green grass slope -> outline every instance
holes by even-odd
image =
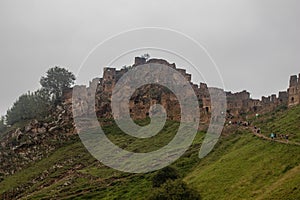
[[[50,198],[57,199],[146,199],[151,192],[152,182],[151,180],[155,172],[146,174],[133,174],[120,172],[105,166],[91,156],[81,143],[79,139],[70,143],[69,144],[57,150],[48,157],[13,175],[5,178],[0,184],[0,198],[9,199],[48,199]],[[174,135],[178,127],[178,123],[174,122],[167,122],[165,128],[154,138],[147,141],[143,139],[134,139],[124,134],[114,125],[105,127],[105,131],[113,142],[125,149],[133,151],[141,151],[146,152],[154,150],[166,144]],[[199,144],[205,134],[198,133],[192,148],[186,152],[185,156],[174,164],[183,176],[188,173],[198,160],[197,154],[200,147]]]
[[[299,172],[300,156],[300,147],[262,140],[253,136],[249,133],[240,135],[233,135],[228,137],[225,142],[223,140],[217,149],[195,167],[194,171],[188,174],[184,179],[187,183],[197,189],[204,199],[294,199],[300,199],[300,188],[298,183],[300,176]],[[273,191],[276,191],[276,195],[274,195]],[[231,145],[227,146],[229,142]]]
[[[254,124],[261,128],[262,129],[262,133],[266,135],[268,137],[270,133],[283,134],[288,134],[289,136],[289,140],[292,141],[300,143],[300,106],[295,106],[286,110],[284,107],[279,108],[273,112],[260,116],[256,119],[254,120]]]
[[[178,160],[171,165],[177,169],[179,173],[188,186],[198,191],[204,199],[300,199],[300,146],[289,144],[283,144],[272,141],[263,140],[253,135],[248,131],[241,129],[227,136],[222,136],[213,151],[206,158],[199,160],[198,155],[204,135],[203,133],[198,133],[191,148]],[[152,192],[152,184],[151,179],[156,172],[144,174],[133,174],[120,172],[107,167],[94,159],[77,139],[60,148],[48,157],[11,176],[5,177],[0,184],[0,199],[56,199],[146,199]],[[168,122],[163,131],[151,139],[134,139],[124,134],[114,125],[105,127],[108,137],[116,144],[125,149],[136,152],[146,152],[155,150],[167,144],[175,134],[179,123]],[[278,111],[273,117],[272,121],[262,123],[258,120],[267,120],[272,114],[263,116],[254,123],[264,125],[263,130],[269,127],[285,128],[286,130],[295,132],[293,140],[297,141],[299,136],[298,127],[300,120],[298,116],[299,106],[287,111]],[[282,124],[278,127],[277,123]]]

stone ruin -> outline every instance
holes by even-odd
[[[287,91],[288,95],[287,94],[288,101],[288,105],[289,107],[300,104],[300,72],[298,76],[294,75],[290,77],[290,82],[289,87]]]
[[[291,76],[289,87],[287,91],[280,91],[278,95],[274,94],[267,97],[263,96],[260,100],[251,98],[250,93],[245,90],[243,91],[234,93],[230,92],[226,92],[227,102],[227,119],[240,118],[247,115],[249,116],[269,112],[281,105],[289,107],[300,104],[300,73],[298,79],[297,76]],[[81,91],[82,99],[74,99],[75,105],[73,105],[74,116],[78,116],[96,112],[98,118],[112,118],[112,111],[110,106],[112,93],[113,89],[117,82],[131,67],[119,69],[107,67],[104,69],[102,78],[96,78],[90,82],[89,86],[74,86]],[[167,111],[167,119],[180,121],[180,106],[174,94],[165,88],[158,85],[145,85],[137,90],[132,96],[129,105],[130,114],[133,119],[143,119],[149,116],[149,110],[151,105],[158,103],[164,106]],[[191,74],[188,74],[185,69],[177,68],[175,63],[170,63],[162,59],[153,59],[147,60],[141,57],[136,57],[134,64],[130,67],[151,63],[157,63],[166,65],[180,72],[191,85],[194,90],[199,102],[201,124],[206,124],[209,122],[211,114],[211,100],[209,91],[216,88],[208,87],[206,83],[195,84],[191,82]],[[64,96],[65,102],[71,104],[72,102],[72,89],[65,91]],[[94,96],[91,91],[96,91],[95,98],[95,106],[89,103]]]
[[[32,161],[41,159],[44,153],[46,155],[53,151],[60,143],[49,143],[48,141],[54,140],[65,141],[72,139],[72,136],[77,134],[72,116],[79,116],[93,114],[97,114],[98,119],[112,119],[111,100],[112,91],[117,82],[130,68],[123,68],[120,70],[113,68],[105,68],[103,74],[103,78],[96,78],[91,81],[88,87],[84,86],[75,86],[64,91],[64,100],[62,105],[58,106],[52,114],[54,118],[52,123],[33,121],[23,128],[11,131],[2,140],[0,146],[0,162],[0,180],[1,178],[1,173],[5,175],[12,174],[21,169]],[[300,104],[300,76],[293,75],[290,79],[288,90],[279,92],[278,97],[274,94],[260,99],[252,99],[249,92],[245,91],[234,93],[230,92],[226,92],[227,102],[227,120],[243,120],[248,116],[269,112],[280,106],[292,107]],[[167,111],[167,117],[171,120],[180,121],[180,106],[175,95],[167,89],[158,85],[145,85],[134,92],[129,103],[129,108],[130,114],[133,119],[143,119],[149,116],[149,110],[151,105],[156,104],[161,104]],[[211,119],[212,105],[210,93],[224,93],[222,89],[208,87],[206,83],[195,84],[191,82],[191,74],[188,74],[185,69],[178,69],[174,63],[169,63],[165,60],[159,59],[153,59],[147,60],[143,58],[137,57],[132,67],[148,63],[158,63],[166,65],[180,72],[191,85],[198,99],[200,111],[200,120],[199,129],[206,130]],[[75,89],[81,93],[81,99],[72,99],[72,95]],[[12,162],[17,163],[17,165],[11,165]],[[89,102],[94,102],[94,105]]]

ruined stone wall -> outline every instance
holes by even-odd
[[[267,97],[262,97],[261,100],[251,98],[250,93],[245,90],[238,93],[226,92],[227,102],[227,115],[232,118],[237,117],[244,116],[246,113],[249,114],[263,113],[271,111],[280,105],[286,105],[290,106],[299,104],[300,100],[300,94],[299,90],[300,82],[298,76],[292,76],[290,80],[290,85],[287,91],[283,91],[279,92],[278,97],[274,94]],[[130,68],[130,67],[117,70],[114,68],[104,68],[103,78],[93,80],[87,88],[83,86],[76,86],[83,94],[84,98],[82,99],[75,100],[75,114],[79,115],[85,111],[92,112],[96,111],[98,118],[112,118],[110,103],[113,89],[116,83]],[[133,94],[129,104],[130,114],[133,119],[142,119],[149,116],[149,110],[152,105],[157,104],[162,104],[168,112],[168,118],[172,120],[180,120],[180,106],[174,94],[162,87],[146,85],[139,89]],[[188,74],[185,69],[176,68],[175,63],[170,63],[162,59],[151,59],[147,61],[146,59],[137,57],[134,64],[131,66],[134,67],[148,63],[157,63],[169,66],[181,73],[190,83],[198,98],[201,116],[200,117],[202,123],[208,123],[210,119],[211,107],[211,100],[209,90],[210,89],[205,83],[201,83],[198,85],[191,82],[191,74]],[[92,91],[96,91],[95,107],[88,105],[89,98],[93,97]]]
[[[280,103],[287,105],[288,103],[288,92],[286,91],[281,91],[280,90],[278,99]]]
[[[298,78],[296,75],[291,76],[290,78],[290,82],[288,90],[288,105],[289,107],[300,104],[300,75],[300,73]]]
[[[246,102],[249,100],[250,100],[250,93],[244,90],[244,91],[236,93],[226,92],[227,104],[227,112],[231,115],[235,116],[239,115],[245,111],[247,104]]]
[[[269,112],[273,110],[277,107],[281,105],[283,105],[287,106],[288,104],[289,95],[287,91],[280,91],[278,95],[274,94],[271,95],[266,97],[262,96],[261,100],[257,99],[254,99],[250,98],[250,93],[246,91],[242,91],[242,92],[235,93],[227,92],[227,111],[229,115],[236,116],[242,115],[246,113],[249,115],[258,113],[261,114]]]

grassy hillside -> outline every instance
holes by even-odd
[[[283,134],[288,134],[289,136],[289,140],[300,143],[300,106],[295,106],[286,110],[284,107],[279,108],[273,112],[260,116],[256,119],[255,118],[254,124],[255,124],[262,129],[262,133],[266,135],[268,137],[270,133]]]
[[[300,199],[300,189],[299,185],[300,179],[300,146],[288,144],[283,144],[259,139],[246,130],[239,130],[227,136],[222,137],[212,152],[202,160],[198,159],[198,154],[204,134],[198,133],[190,149],[177,161],[171,165],[179,171],[179,173],[188,186],[198,191],[204,199]],[[97,161],[86,151],[78,139],[57,150],[48,157],[13,175],[5,178],[0,184],[0,195],[9,199],[21,198],[26,199],[89,199],[93,198],[102,199],[146,199],[152,192],[152,178],[156,172],[144,174],[134,174],[119,172],[109,168]],[[154,150],[166,144],[174,135],[178,127],[177,123],[169,121],[163,131],[151,140],[139,139],[134,139],[123,134],[114,124],[105,128],[107,135],[113,142],[128,150],[145,152]],[[276,123],[281,123],[287,130],[296,132],[300,121],[298,117],[299,107],[286,111],[278,111],[273,120],[266,123],[263,129],[270,127],[279,127]],[[292,140],[298,140],[299,131]],[[267,120],[269,115],[265,115],[261,120]],[[255,122],[262,125],[259,119]]]
[[[197,165],[194,170],[186,176],[184,180],[198,190],[205,199],[257,199],[261,198],[278,199],[300,199],[300,188],[297,183],[300,178],[299,170],[300,158],[300,147],[296,146],[288,145],[262,140],[244,132],[242,135],[232,135],[222,141],[218,148],[211,154]],[[278,193],[274,196],[274,190]]]
[[[48,157],[13,175],[5,178],[0,184],[0,194],[4,197],[11,199],[17,198],[32,199],[52,198],[59,199],[87,199],[91,198],[104,199],[145,199],[151,192],[153,173],[143,174],[133,174],[120,172],[107,167],[94,159],[87,151],[78,139],[59,149]],[[147,141],[143,139],[134,139],[124,134],[114,125],[105,127],[106,132],[111,140],[123,148],[134,151],[141,150],[145,152],[154,150],[167,143],[173,136],[178,127],[178,123],[168,121],[166,127],[154,139]],[[185,157],[175,162],[180,174],[184,175],[188,173],[198,160],[197,154],[200,147],[199,144],[204,134],[199,133],[192,148],[187,152]]]

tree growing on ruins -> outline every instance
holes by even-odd
[[[43,89],[49,92],[52,96],[56,103],[60,101],[63,93],[64,89],[71,87],[74,83],[76,78],[75,79],[75,75],[71,72],[64,68],[59,67],[55,67],[51,68],[46,72],[46,76],[41,78],[40,81],[41,86],[42,84]]]
[[[146,53],[142,55],[141,58],[144,58],[146,61],[149,60],[150,56],[150,54],[148,53]]]

